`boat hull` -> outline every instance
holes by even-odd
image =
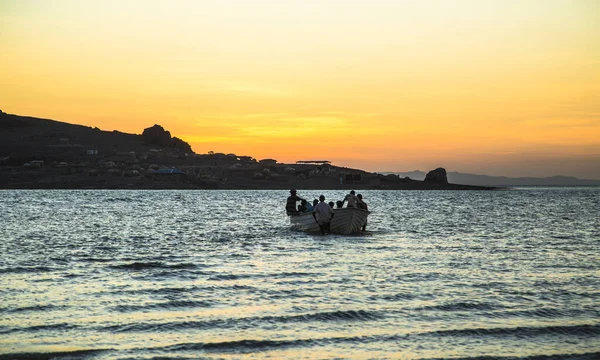
[[[359,233],[366,222],[370,212],[367,210],[355,208],[341,208],[333,210],[334,214],[331,224],[331,233],[338,234],[348,234]],[[290,216],[290,222],[293,230],[309,232],[320,232],[320,229],[311,212]]]

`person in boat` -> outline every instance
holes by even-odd
[[[306,212],[312,212],[314,208],[314,200],[311,204],[311,202],[307,202],[306,208]],[[318,199],[317,202],[318,204]]]
[[[307,204],[308,204],[306,200],[302,198],[300,206],[299,204],[298,207],[298,212],[307,212]]]
[[[315,220],[319,224],[320,230],[322,235],[328,234],[330,233],[331,221],[334,215],[333,211],[329,205],[329,204],[325,202],[325,198],[324,195],[320,195],[319,199],[320,201],[315,207],[312,214]]]
[[[303,199],[296,195],[297,191],[295,189],[291,189],[290,192],[291,195],[287,198],[286,207],[286,212],[288,216],[298,214],[297,207],[296,209],[296,204],[299,200],[301,202]]]
[[[347,207],[357,208],[357,198],[354,190],[351,190],[349,194],[346,195],[342,202],[343,203],[348,202]]]
[[[367,205],[363,200],[362,194],[359,194],[355,197],[357,197],[357,206],[359,209],[363,209],[368,210],[368,206]]]
[[[357,207],[360,209],[368,210],[368,205],[363,200],[362,194],[357,194]],[[362,231],[366,231],[367,221],[366,219],[364,225],[363,223]]]
[[[329,206],[333,209],[335,205],[336,204],[332,201],[331,201],[327,204],[329,204]]]
[[[339,200],[336,202],[337,209],[338,208],[342,208],[343,206],[343,201]]]

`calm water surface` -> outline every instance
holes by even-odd
[[[84,358],[88,359],[199,358],[410,358],[414,359],[495,357],[559,359],[564,358],[591,359],[600,358],[600,188],[526,188],[507,191],[479,192],[362,191],[372,212],[366,234],[355,236],[318,236],[290,231],[284,208],[287,191],[0,191],[0,358]],[[323,191],[328,200],[342,199],[344,192]],[[311,199],[321,194],[316,191],[300,191],[300,195]]]

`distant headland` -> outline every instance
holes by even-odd
[[[141,135],[124,133],[117,131],[103,131],[98,128],[66,123],[53,120],[7,114],[0,111],[0,188],[5,189],[287,189],[291,188],[308,189],[348,189],[453,190],[488,190],[494,187],[463,185],[448,183],[445,169],[440,168],[430,171],[422,181],[391,174],[372,173],[358,169],[334,166],[328,160],[303,160],[293,164],[280,163],[275,159],[256,159],[250,156],[219,153],[195,154],[187,142],[173,136],[161,126],[157,125],[144,129]]]

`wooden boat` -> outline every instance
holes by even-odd
[[[338,234],[346,234],[359,233],[366,222],[370,211],[357,208],[338,208],[333,209],[334,215],[331,224],[331,233]],[[310,232],[320,232],[320,229],[311,212],[308,212],[290,216],[291,229],[296,230]]]

